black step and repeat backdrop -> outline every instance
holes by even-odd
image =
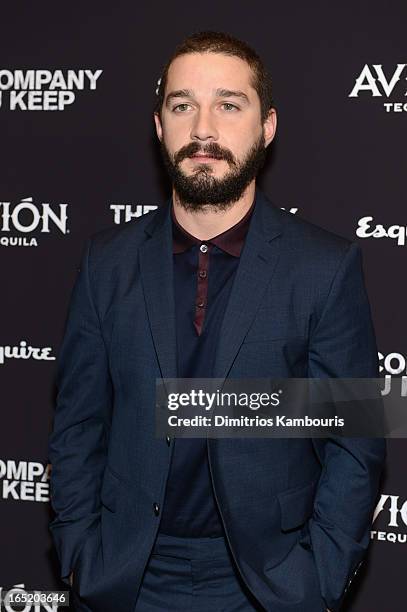
[[[62,589],[65,585],[58,580],[59,569],[48,530],[50,517],[47,440],[52,424],[55,394],[56,357],[61,344],[67,306],[85,238],[103,228],[129,222],[162,204],[171,191],[160,161],[152,115],[159,72],[176,44],[191,32],[207,29],[227,31],[251,43],[264,58],[273,78],[278,116],[278,135],[259,183],[276,205],[357,242],[363,249],[366,280],[376,326],[382,375],[393,379],[407,395],[407,341],[406,332],[407,293],[404,270],[407,248],[406,179],[407,70],[407,5],[404,1],[302,2],[257,0],[247,3],[207,0],[203,3],[76,2],[71,3],[35,2],[3,3],[0,9],[0,170],[1,331],[0,336],[1,414],[0,479],[0,590],[17,585],[29,590]],[[404,609],[407,525],[406,441],[390,440],[387,468],[372,528],[370,556],[348,598],[346,609],[355,612],[385,612]]]

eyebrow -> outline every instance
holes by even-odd
[[[216,97],[236,97],[241,99],[248,104],[250,103],[248,96],[244,92],[237,90],[231,90],[222,88],[218,88],[215,92]],[[166,104],[168,107],[170,100],[177,98],[195,98],[193,90],[185,89],[181,89],[169,93],[166,98]]]

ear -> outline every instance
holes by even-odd
[[[277,122],[277,114],[275,109],[271,108],[265,121],[263,125],[265,142],[266,148],[274,138],[276,132]]]
[[[155,112],[154,113],[154,118],[156,130],[157,135],[159,140],[162,141],[163,130],[162,127],[161,119],[159,113]]]

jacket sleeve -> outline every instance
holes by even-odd
[[[49,438],[48,453],[52,467],[50,480],[51,504],[56,516],[49,525],[61,565],[61,578],[68,585],[68,577],[87,534],[99,520],[101,511],[100,496],[101,483],[107,456],[107,446],[110,428],[112,399],[112,384],[109,372],[108,358],[95,305],[92,297],[89,260],[92,240],[88,239],[82,255],[81,266],[71,295],[64,336],[58,359],[57,378],[57,395],[53,429]]]
[[[386,456],[386,441],[381,438],[350,438],[336,436],[324,438],[313,439],[314,448],[322,465],[322,470],[315,498],[313,515],[309,522],[311,542],[320,580],[321,591],[328,608],[334,612],[340,609],[345,594],[365,555],[369,542],[372,517],[379,489],[380,476]],[[316,378],[379,378],[377,348],[369,304],[364,283],[360,249],[357,244],[352,243],[341,261],[334,278],[320,318],[311,336],[309,355],[309,377]]]

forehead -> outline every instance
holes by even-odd
[[[238,57],[215,53],[191,53],[177,57],[170,65],[167,76],[166,92],[175,89],[191,89],[197,94],[204,94],[212,92],[219,88],[234,90],[238,89],[245,92],[251,99],[257,94],[251,84],[253,73],[248,63]]]

